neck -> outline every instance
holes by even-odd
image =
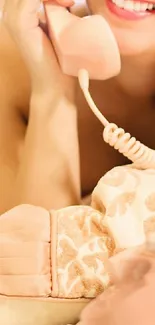
[[[122,69],[120,74],[116,79],[117,83],[119,84],[123,91],[129,94],[129,95],[138,97],[141,96],[149,97],[154,95],[155,93],[155,57],[147,54],[143,55],[140,56],[142,57],[126,57],[122,58]]]

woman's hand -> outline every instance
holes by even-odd
[[[56,95],[57,92],[65,92],[68,87],[68,84],[71,83],[71,79],[69,77],[62,75],[53,49],[51,44],[43,30],[40,26],[41,12],[39,13],[40,8],[43,7],[40,0],[5,0],[4,11],[4,20],[5,24],[12,36],[20,50],[29,69],[32,81],[33,92],[34,91],[43,95],[44,93],[52,94],[52,88]],[[61,5],[67,6],[71,6],[74,2],[71,0],[58,0],[54,1]],[[71,84],[69,93],[71,94]],[[49,2],[46,0],[44,0],[44,2]]]
[[[86,308],[82,314],[81,321],[78,325],[150,325],[154,325],[155,321],[155,251],[151,256],[144,248],[140,251],[134,250],[128,250],[122,253],[120,253],[111,259],[113,274],[115,274],[115,286],[108,290],[91,303]]]

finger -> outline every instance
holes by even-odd
[[[48,34],[48,29],[47,25],[46,16],[44,8],[44,3],[55,3],[53,2],[57,3],[57,4],[67,8],[72,7],[74,5],[74,1],[72,0],[54,0],[56,1],[48,0],[42,0],[42,4],[41,2],[38,14],[39,20],[39,25],[43,30],[46,34],[47,36]]]
[[[43,0],[43,2],[54,2],[60,5],[65,7],[69,7],[73,5],[74,5],[74,1],[72,0],[54,0],[56,1],[52,0],[54,1],[50,0]]]
[[[16,43],[19,48],[28,67],[32,81],[33,90],[38,93],[44,92],[45,93],[51,93],[52,85],[56,90],[57,86],[57,79],[60,83],[60,71],[59,67],[52,45],[42,30],[38,27],[39,21],[37,14],[40,7],[40,0],[7,0],[5,6],[5,21],[6,25],[13,36]]]
[[[57,0],[57,3],[61,5],[66,7],[70,7],[70,6],[74,5],[74,1],[68,0]]]
[[[34,1],[28,0],[5,0],[4,10],[3,17],[5,23],[10,32],[15,39],[21,37],[21,39],[25,30],[37,27],[39,19],[37,13],[38,11],[39,13],[40,4],[40,0],[32,0]]]

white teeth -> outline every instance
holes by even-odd
[[[112,1],[115,5],[128,11],[145,12],[146,10],[150,10],[151,12],[154,8],[155,10],[155,4],[150,3],[146,2],[142,2],[144,3],[138,1],[126,0],[112,0]]]
[[[141,3],[140,8],[141,11],[146,11],[148,8],[148,3]]]
[[[150,3],[149,5],[148,3],[148,9],[151,10],[154,8],[154,5]]]
[[[119,3],[116,4],[121,8],[125,7],[124,6],[124,0],[115,0]]]
[[[139,2],[135,2],[134,6],[134,10],[137,11],[141,11],[141,4]],[[145,11],[145,10],[144,9],[144,11]]]
[[[124,9],[131,11],[133,10],[133,1],[128,1],[128,0],[124,2]]]

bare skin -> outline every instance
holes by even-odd
[[[24,61],[21,57],[20,52],[15,45],[9,34],[1,22],[0,29],[0,86],[1,102],[0,135],[0,214],[18,204],[23,203],[22,200],[12,201],[12,192],[16,190],[16,182],[22,159],[25,148],[25,138],[28,125],[30,110],[30,77]],[[154,126],[155,110],[154,100],[155,88],[155,59],[155,45],[152,40],[152,49],[148,49],[146,44],[147,52],[142,45],[142,52],[129,57],[126,53],[122,57],[122,73],[117,77],[105,82],[91,82],[91,92],[95,101],[102,112],[109,120],[114,122],[124,128],[148,146],[155,149],[155,130]],[[81,169],[81,191],[83,196],[90,194],[99,179],[107,171],[117,165],[128,163],[122,156],[105,144],[102,139],[102,127],[88,108],[79,88],[74,104],[77,109],[79,122],[75,137],[75,144],[73,141],[73,147],[77,146],[76,139],[79,135],[79,157]],[[25,199],[25,203],[39,204],[46,208],[59,207],[70,204],[78,203],[79,198],[77,194],[73,194],[71,198],[61,198],[54,207],[50,194],[48,196],[41,179],[39,185],[37,182],[36,190],[40,185],[39,197]],[[39,167],[35,175],[34,182],[40,177],[41,169],[44,168],[43,150],[41,148],[36,165],[39,159]],[[94,13],[98,11],[100,0],[90,0],[90,5]],[[51,177],[48,194],[53,186],[53,182]],[[45,128],[44,119],[41,119],[40,127]],[[73,171],[79,178],[78,171],[78,165]],[[133,52],[137,52],[134,47]],[[60,124],[60,133],[62,128]],[[43,129],[39,129],[41,133]]]

